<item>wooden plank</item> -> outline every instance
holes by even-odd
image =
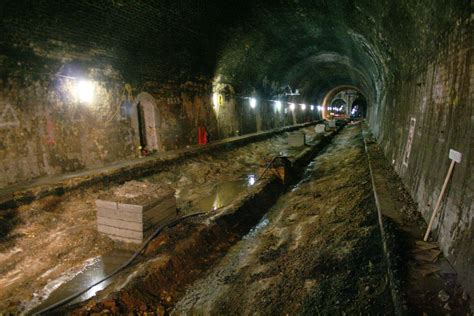
[[[156,218],[153,218],[149,220],[144,222],[143,225],[144,230],[146,230],[151,227],[157,227],[161,225],[165,224],[178,217],[176,213],[169,213],[167,214],[160,214],[160,216]]]
[[[137,213],[128,212],[120,210],[114,209],[101,208],[97,210],[97,216],[100,217],[108,218],[113,219],[117,219],[132,222],[143,223],[143,217],[141,214]]]
[[[102,224],[98,224],[98,231],[109,235],[121,236],[122,237],[137,239],[143,239],[143,232],[141,232],[125,229],[118,228]]]
[[[117,209],[117,204],[116,202],[108,201],[98,199],[94,202],[96,203],[96,207],[99,208],[116,209]]]
[[[143,205],[143,211],[145,211],[153,208],[157,205],[167,200],[174,199],[175,199],[175,192],[173,191],[169,191],[164,194],[157,197],[157,199],[150,203],[149,204]]]
[[[136,213],[140,213],[140,215],[143,211],[143,206],[141,205],[125,204],[121,203],[117,203],[118,209],[124,211]]]
[[[120,241],[123,242],[131,243],[140,244],[143,242],[143,239],[126,238],[126,237],[111,235],[112,234],[107,234],[108,237],[114,240]]]
[[[133,212],[142,212],[151,209],[162,202],[170,199],[174,198],[174,192],[169,191],[165,194],[157,197],[157,199],[152,202],[148,204],[142,205],[137,204],[117,203],[119,209],[126,211]]]
[[[143,213],[145,214],[154,210],[158,208],[166,208],[171,205],[173,204],[176,205],[176,199],[174,196],[170,196],[168,199],[160,201],[160,203],[155,204],[155,206],[151,208],[146,209]]]
[[[126,229],[141,232],[143,232],[143,223],[132,222],[115,219],[106,218],[102,217],[98,217],[97,219],[97,223],[100,224],[113,227],[122,229]]]
[[[154,208],[147,211],[143,215],[143,221],[147,221],[151,218],[153,218],[162,213],[176,212],[176,201],[174,200],[172,201],[166,201],[159,205]]]
[[[174,216],[177,215],[176,210],[174,206],[172,206],[167,209],[159,210],[161,211],[154,214],[156,215],[152,216],[148,217],[149,218],[144,219],[144,222],[155,221],[162,219],[160,218],[165,218],[170,216]]]
[[[426,250],[433,249],[439,247],[436,244],[422,241],[416,241],[416,247],[422,249],[422,250]]]
[[[174,196],[171,199],[164,201],[158,205],[153,208],[148,210],[142,215],[141,212],[131,212],[120,209],[99,208],[97,211],[97,216],[114,219],[133,222],[142,223],[156,216],[161,213],[176,213],[176,200]]]

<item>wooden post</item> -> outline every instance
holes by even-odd
[[[454,168],[456,162],[454,159],[450,161],[452,162],[451,163],[446,177],[441,191],[437,201],[433,212],[427,229],[424,238],[425,243],[427,241],[435,218],[439,208],[450,177]]]

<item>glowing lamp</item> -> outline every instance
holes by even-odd
[[[93,83],[87,80],[81,80],[76,83],[75,92],[77,98],[80,102],[85,103],[90,103],[93,101],[94,95],[94,87]]]
[[[275,101],[275,105],[274,103],[275,109],[276,111],[280,111],[281,109],[282,103],[279,101]]]
[[[216,107],[219,105],[219,95],[217,93],[213,93],[212,97],[212,101],[215,108]]]
[[[251,108],[255,108],[257,104],[257,102],[255,98],[251,98],[250,97],[249,102]]]

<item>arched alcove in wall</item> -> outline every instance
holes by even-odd
[[[158,151],[161,147],[161,143],[158,131],[160,126],[160,113],[159,113],[156,101],[153,96],[145,92],[141,92],[135,99],[132,105],[131,118],[132,126],[135,132],[134,143],[138,146],[145,148],[150,151]]]

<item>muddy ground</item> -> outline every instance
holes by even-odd
[[[61,284],[74,277],[95,258],[123,245],[114,243],[109,239],[97,233],[96,228],[95,206],[94,202],[97,197],[115,186],[107,187],[99,185],[87,189],[77,190],[61,196],[51,196],[13,210],[3,211],[0,218],[0,311],[17,312],[28,310],[38,304],[47,295]],[[265,163],[277,154],[292,155],[298,153],[302,148],[294,150],[288,147],[285,134],[269,139],[220,153],[205,154],[171,167],[167,170],[141,180],[159,183],[167,183],[176,189],[179,207],[182,213],[187,213],[204,208],[208,211],[214,208],[215,192],[220,183],[236,182],[231,188],[223,191],[234,190],[238,192],[238,188],[248,185],[252,178]],[[221,206],[233,197],[232,193],[218,199],[217,205]],[[308,135],[310,140],[315,136],[313,127],[302,129]]]
[[[305,179],[289,193],[282,196],[277,203],[254,229],[228,251],[221,261],[203,277],[190,286],[175,305],[171,313],[176,315],[185,314],[305,314],[317,315],[340,314],[392,314],[392,308],[386,280],[386,272],[376,211],[372,194],[368,167],[359,126],[352,126],[342,131],[324,153],[318,156],[311,165]]]
[[[417,205],[413,200],[405,188],[401,180],[385,157],[382,150],[366,127],[365,129],[368,153],[370,158],[378,193],[384,216],[384,220],[391,250],[395,273],[399,283],[400,299],[403,309],[408,313],[415,315],[438,315],[442,314],[461,315],[472,315],[472,311],[469,305],[469,297],[459,284],[456,273],[450,263],[444,257],[436,242],[423,242],[422,239],[428,226],[417,209]]]

